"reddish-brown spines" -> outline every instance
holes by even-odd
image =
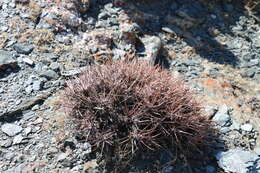
[[[149,66],[146,62],[138,61],[131,62],[125,61],[118,61],[107,64],[90,67],[74,80],[68,82],[64,94],[64,105],[69,115],[77,125],[77,129],[85,136],[87,141],[91,143],[94,148],[106,154],[111,153],[124,159],[126,157],[139,151],[156,150],[160,148],[175,148],[187,153],[204,146],[208,144],[212,130],[210,122],[202,113],[200,104],[193,98],[193,94],[186,88],[182,82],[172,76],[169,71],[163,70],[158,67]]]

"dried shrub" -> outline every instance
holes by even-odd
[[[182,82],[172,76],[170,72],[163,70],[158,67],[153,67],[142,61],[117,61],[102,65],[92,66],[85,71],[78,77],[68,82],[64,94],[64,106],[66,111],[76,124],[77,132],[82,133],[95,149],[106,155],[113,155],[120,159],[126,159],[136,153],[141,152],[151,151],[164,148],[178,149],[184,153],[188,154],[209,144],[212,132],[211,123],[202,113],[202,108],[198,102],[194,99],[194,95],[186,88]]]

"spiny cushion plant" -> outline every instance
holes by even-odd
[[[67,82],[67,87],[64,93],[64,106],[69,116],[76,125],[77,131],[81,133],[94,148],[106,155],[112,154],[117,156],[121,159],[124,159],[131,155],[141,151],[151,151],[164,148],[173,148],[189,152],[193,151],[207,145],[211,138],[211,122],[203,115],[201,105],[193,98],[193,94],[186,88],[182,82],[172,76],[170,72],[162,69],[158,67],[150,66],[144,61],[116,61],[105,64],[93,66],[82,72],[80,76]]]

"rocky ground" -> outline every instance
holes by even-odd
[[[216,173],[226,172],[247,173],[256,173],[260,171],[260,55],[259,4],[255,6],[250,4],[248,8],[236,2],[225,1],[216,3],[196,0],[135,1],[83,0],[62,0],[54,2],[50,0],[1,0],[0,5],[0,153],[0,171],[5,173],[36,172],[108,172],[99,168],[101,164],[96,157],[91,156],[91,148],[87,142],[83,142],[69,132],[65,116],[60,107],[60,94],[66,80],[72,77],[90,65],[123,58],[133,58],[148,59],[154,64],[159,64],[184,80],[190,88],[194,90],[203,103],[208,116],[215,121],[220,131],[219,142],[210,153],[207,159],[196,158],[201,162],[188,165],[166,164],[175,158],[173,153],[161,152],[159,158],[155,158],[160,166],[157,172],[169,173],[173,172]],[[140,172],[144,168],[148,173],[152,162],[143,160],[134,165],[126,172]]]

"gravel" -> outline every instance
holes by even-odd
[[[206,108],[207,117],[215,122],[219,131],[218,144],[211,149],[205,157],[192,159],[190,166],[194,172],[219,173],[225,171],[241,172],[249,171],[254,172],[258,163],[252,164],[259,155],[260,140],[259,136],[260,126],[259,112],[260,72],[260,33],[255,14],[244,15],[245,8],[238,3],[227,2],[206,4],[206,2],[194,0],[159,1],[148,3],[116,0],[112,3],[108,1],[77,1],[83,4],[78,4],[71,0],[62,1],[59,6],[51,1],[39,0],[32,1],[22,0],[17,1],[3,0],[0,4],[0,142],[1,149],[0,156],[0,172],[49,172],[53,171],[62,172],[106,172],[103,168],[104,164],[94,152],[89,143],[75,136],[70,130],[70,123],[66,122],[63,110],[60,110],[60,91],[65,85],[66,80],[72,78],[91,65],[103,63],[111,60],[136,57],[142,59],[149,59],[152,65],[158,64],[167,69],[182,80],[195,92]],[[169,151],[163,151],[154,157],[154,152],[141,154],[141,161],[134,164],[126,172],[188,172],[187,167],[182,163],[166,164],[175,159],[176,154]],[[151,163],[160,163],[159,169],[154,170],[155,165]],[[217,163],[214,155],[217,150]],[[224,148],[228,151],[218,151]],[[246,166],[251,166],[251,170]]]

